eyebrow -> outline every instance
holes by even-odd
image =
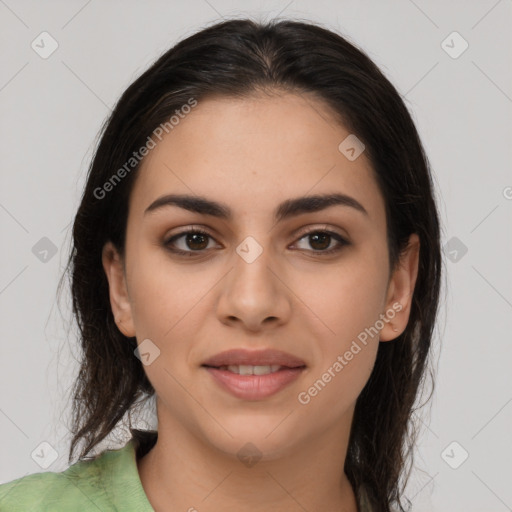
[[[274,213],[274,221],[278,222],[301,214],[315,212],[323,210],[333,206],[342,206],[351,208],[368,217],[369,215],[367,211],[362,204],[352,197],[344,194],[336,193],[331,194],[313,195],[300,197],[286,200],[278,205]],[[228,221],[232,220],[233,216],[232,210],[225,204],[214,201],[201,196],[169,194],[158,198],[146,208],[144,215],[168,206],[176,206],[186,210],[200,214],[211,216]]]

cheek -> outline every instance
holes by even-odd
[[[302,298],[308,307],[304,309],[304,317],[308,324],[305,329],[311,336],[311,345],[315,347],[315,364],[306,380],[303,398],[299,403],[328,412],[333,419],[341,414],[356,400],[371,374],[379,345],[379,331],[375,325],[382,310],[382,300],[386,292],[387,277],[382,270],[386,262],[380,262],[373,256],[366,256],[329,270],[320,274],[306,276],[302,273],[298,295]]]
[[[305,387],[301,389],[297,397],[297,401],[310,418],[317,418],[321,417],[323,422],[327,424],[338,422],[340,417],[348,413],[355,403],[371,374],[376,356],[376,345],[375,345],[349,350],[352,355],[350,361],[346,356],[346,351],[342,352],[321,370],[313,373],[310,377],[305,379]]]
[[[179,266],[172,265],[160,258],[140,258],[131,275],[132,312],[135,328],[137,341],[139,345],[149,339],[152,343],[145,345],[151,355],[151,363],[144,366],[145,373],[160,397],[166,402],[167,407],[175,410],[194,406],[188,402],[180,384],[189,378],[190,365],[195,362],[192,357],[190,340],[197,339],[202,322],[197,320],[202,315],[209,314],[205,310],[205,293],[213,286],[197,274],[184,272]],[[182,397],[176,402],[170,397]],[[186,388],[192,390],[193,386],[188,384]]]
[[[153,253],[139,254],[137,260],[131,272],[129,284],[132,310],[137,336],[140,339],[146,338],[155,339],[155,342],[165,343],[167,339],[179,336],[180,329],[187,323],[183,321],[192,309],[198,304],[205,292],[206,286],[196,286],[197,274],[188,273],[179,266],[170,264],[163,253],[158,255],[159,251],[154,251]]]
[[[374,327],[379,317],[381,301],[379,299],[381,290],[376,290],[370,272],[354,272],[349,275],[328,279],[329,289],[309,295],[308,306],[317,314],[304,326],[304,331],[311,335],[310,345],[314,347],[314,364],[305,380],[301,395],[297,397],[299,404],[310,408],[311,417],[321,414],[326,421],[335,421],[354,404],[369,378],[373,369],[379,344],[378,330]]]
[[[366,328],[373,326],[381,313],[387,286],[387,276],[385,272],[385,262],[381,262],[372,253],[365,256],[354,253],[353,257],[345,259],[338,265],[326,266],[320,271],[314,273],[297,271],[291,288],[300,299],[297,303],[309,322],[313,326],[320,339],[326,341],[323,352],[331,353],[346,346]]]

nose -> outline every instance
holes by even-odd
[[[271,250],[260,244],[252,237],[247,237],[237,248],[236,253],[233,258],[233,267],[222,282],[220,296],[217,305],[217,314],[220,321],[228,325],[240,324],[246,331],[255,332],[267,329],[271,326],[276,327],[289,321],[291,315],[293,294],[286,284],[286,276],[282,266],[273,256]]]

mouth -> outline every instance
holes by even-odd
[[[307,366],[304,365],[293,367],[278,365],[223,365],[219,366],[203,365],[203,367],[225,371],[244,376],[251,376],[253,375],[257,376],[266,375],[284,370],[293,370],[302,369]]]
[[[261,400],[275,394],[284,389],[303,374],[307,367],[306,363],[300,359],[290,354],[275,350],[249,351],[242,349],[238,349],[221,353],[209,359],[201,365],[212,376],[215,383],[224,391],[229,393],[237,398],[247,400]]]
[[[202,366],[227,369],[234,372],[244,374],[255,374],[259,375],[279,371],[280,368],[296,368],[306,366],[306,363],[301,359],[291,354],[279,350],[271,349],[248,350],[246,349],[232,349],[215,355],[204,361]],[[265,372],[263,373],[252,373],[254,372]],[[244,373],[250,371],[251,373]]]

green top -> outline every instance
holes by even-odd
[[[139,451],[140,441],[134,437],[122,448],[114,450],[106,450],[92,459],[78,461],[66,470],[59,473],[51,472],[44,472],[27,475],[7,483],[0,485],[0,511],[5,512],[56,512],[60,511],[103,512],[117,511],[130,512],[154,512],[142,486],[137,467],[137,458],[147,451],[156,441],[156,435],[149,444],[143,444]],[[359,512],[372,512],[363,491],[358,502]]]
[[[132,438],[123,448],[115,450],[106,450],[94,459],[78,461],[62,473],[45,472],[28,475],[0,486],[0,511],[5,512],[15,512],[28,511],[32,512],[83,511],[100,512],[121,511],[154,512],[142,486],[137,469],[135,454],[135,442]]]

